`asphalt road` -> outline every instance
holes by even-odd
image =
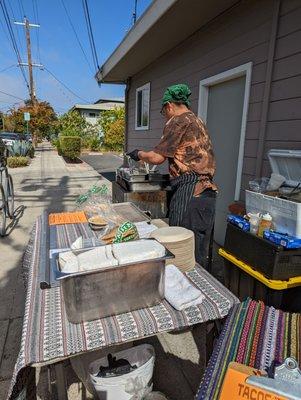
[[[117,155],[112,153],[96,154],[88,154],[88,153],[81,156],[81,159],[87,163],[99,173],[111,182],[115,180],[115,172],[117,168],[121,166],[123,161],[122,158]]]

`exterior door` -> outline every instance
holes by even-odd
[[[216,207],[215,234],[215,240],[219,245],[223,245],[225,236],[228,207],[233,201],[239,199],[240,191],[243,154],[244,142],[244,134],[247,110],[248,98],[246,82],[249,77],[245,73],[240,76],[228,76],[226,80],[219,81],[215,82],[214,79],[205,86],[206,94],[203,98],[207,104],[203,104],[203,117],[206,123],[213,145],[216,161],[216,168],[215,181],[219,190]]]

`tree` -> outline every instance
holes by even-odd
[[[81,136],[85,130],[87,126],[86,120],[76,111],[69,111],[61,116],[59,119],[59,132],[64,135],[67,136]]]
[[[111,150],[120,151],[123,149],[124,141],[125,128],[125,124],[124,120],[120,119],[118,119],[111,123],[104,136],[104,143],[107,149]]]
[[[124,107],[116,107],[110,110],[103,111],[99,120],[99,124],[102,132],[104,136],[104,143],[107,148],[111,150],[116,150],[118,151],[122,149],[124,143],[125,125],[125,112]]]
[[[32,134],[36,142],[37,141],[50,134],[57,130],[57,116],[54,110],[51,105],[47,102],[35,102],[33,105],[30,101],[26,101],[24,106],[20,106],[19,108],[14,108],[10,110],[5,119],[5,128],[6,130],[18,133],[22,133],[26,132],[26,121],[24,121],[24,112],[30,112],[29,130]]]

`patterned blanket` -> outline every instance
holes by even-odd
[[[283,363],[285,358],[291,356],[297,359],[300,364],[301,358],[301,315],[286,313],[271,307],[266,306],[261,302],[251,300],[247,300],[239,305],[235,305],[228,317],[204,375],[196,398],[198,400],[214,400],[218,399],[223,381],[228,365],[232,360],[259,369],[267,369],[274,361]]]
[[[11,384],[10,397],[14,397],[20,385],[16,384],[22,370],[27,366],[39,366],[53,363],[75,354],[135,340],[165,332],[182,329],[189,326],[211,320],[220,319],[228,315],[231,308],[238,300],[234,295],[201,267],[197,267],[187,274],[188,278],[204,293],[205,299],[200,306],[193,306],[182,312],[176,311],[168,302],[164,301],[156,306],[80,324],[72,324],[67,320],[61,288],[57,287],[41,290],[39,284],[39,273],[45,262],[45,254],[49,254],[49,248],[45,253],[45,231],[50,228],[50,249],[70,247],[71,243],[81,234],[85,240],[93,237],[94,233],[83,223],[52,226],[48,227],[48,219],[45,215],[38,218],[25,253],[23,263],[27,284],[27,293],[21,347]]]

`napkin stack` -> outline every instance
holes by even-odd
[[[191,284],[185,275],[174,265],[167,265],[165,272],[165,297],[168,302],[177,310],[181,311],[192,306],[199,305],[205,298],[201,291]]]
[[[156,240],[164,245],[169,251],[175,255],[174,259],[165,261],[167,265],[172,263],[179,268],[183,272],[189,271],[194,268],[196,263],[195,258],[195,250],[194,233],[186,228],[180,227],[163,227],[165,228],[160,228],[151,233],[151,237],[156,239]]]

